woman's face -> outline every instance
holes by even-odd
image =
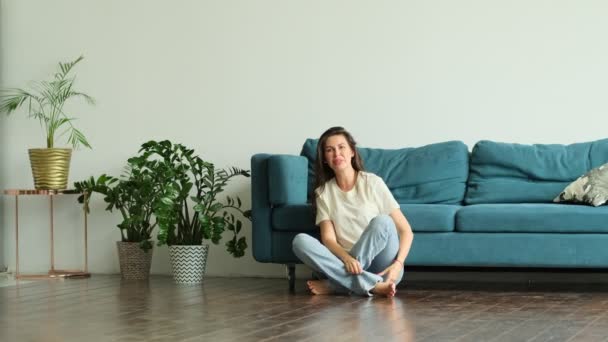
[[[324,160],[334,172],[336,172],[347,169],[352,167],[351,161],[354,156],[354,152],[343,135],[339,134],[337,135],[331,136],[326,140],[324,148]]]

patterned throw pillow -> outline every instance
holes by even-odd
[[[573,182],[564,189],[565,190],[552,201],[556,202],[571,202],[576,203],[589,204],[597,207],[604,204],[608,201],[608,162],[596,168],[591,170]]]

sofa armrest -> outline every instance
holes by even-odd
[[[252,184],[251,188],[252,194],[252,245],[253,257],[260,262],[272,262],[271,247],[271,208],[269,200],[268,161],[271,155],[267,154],[254,154],[251,159],[251,180]]]
[[[306,158],[298,156],[262,154],[255,154],[251,159],[252,205],[252,249],[255,260],[262,262],[273,262],[272,227],[272,207],[288,204],[297,204],[306,203],[307,193],[307,177],[308,171]]]
[[[292,155],[271,155],[268,160],[269,199],[270,203],[274,206],[301,204],[305,204],[307,200],[308,168],[308,161],[305,157]]]

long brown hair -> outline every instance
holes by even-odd
[[[315,167],[315,184],[314,189],[320,188],[321,193],[326,183],[326,182],[335,177],[335,173],[324,159],[324,151],[326,142],[328,138],[337,135],[343,135],[355,155],[351,160],[351,164],[353,168],[357,173],[364,170],[363,162],[356,148],[356,142],[351,134],[341,126],[328,128],[321,136],[317,144]],[[314,207],[316,211],[316,200],[317,194],[313,193],[312,199]]]

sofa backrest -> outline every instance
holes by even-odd
[[[478,142],[474,147],[471,154],[470,172],[465,200],[466,204],[492,203],[551,202],[570,183],[591,169],[608,161],[608,139],[567,145],[549,144],[538,144],[530,145],[494,142],[485,140]]]
[[[454,204],[461,203],[464,198],[469,165],[469,155],[467,146],[462,141],[448,141],[415,148],[389,149],[367,148],[357,148],[364,163],[365,170],[380,176],[388,186],[398,203],[404,204],[411,203],[437,203]],[[309,197],[312,193],[314,181],[314,164],[318,139],[307,139],[300,154],[309,160]]]

